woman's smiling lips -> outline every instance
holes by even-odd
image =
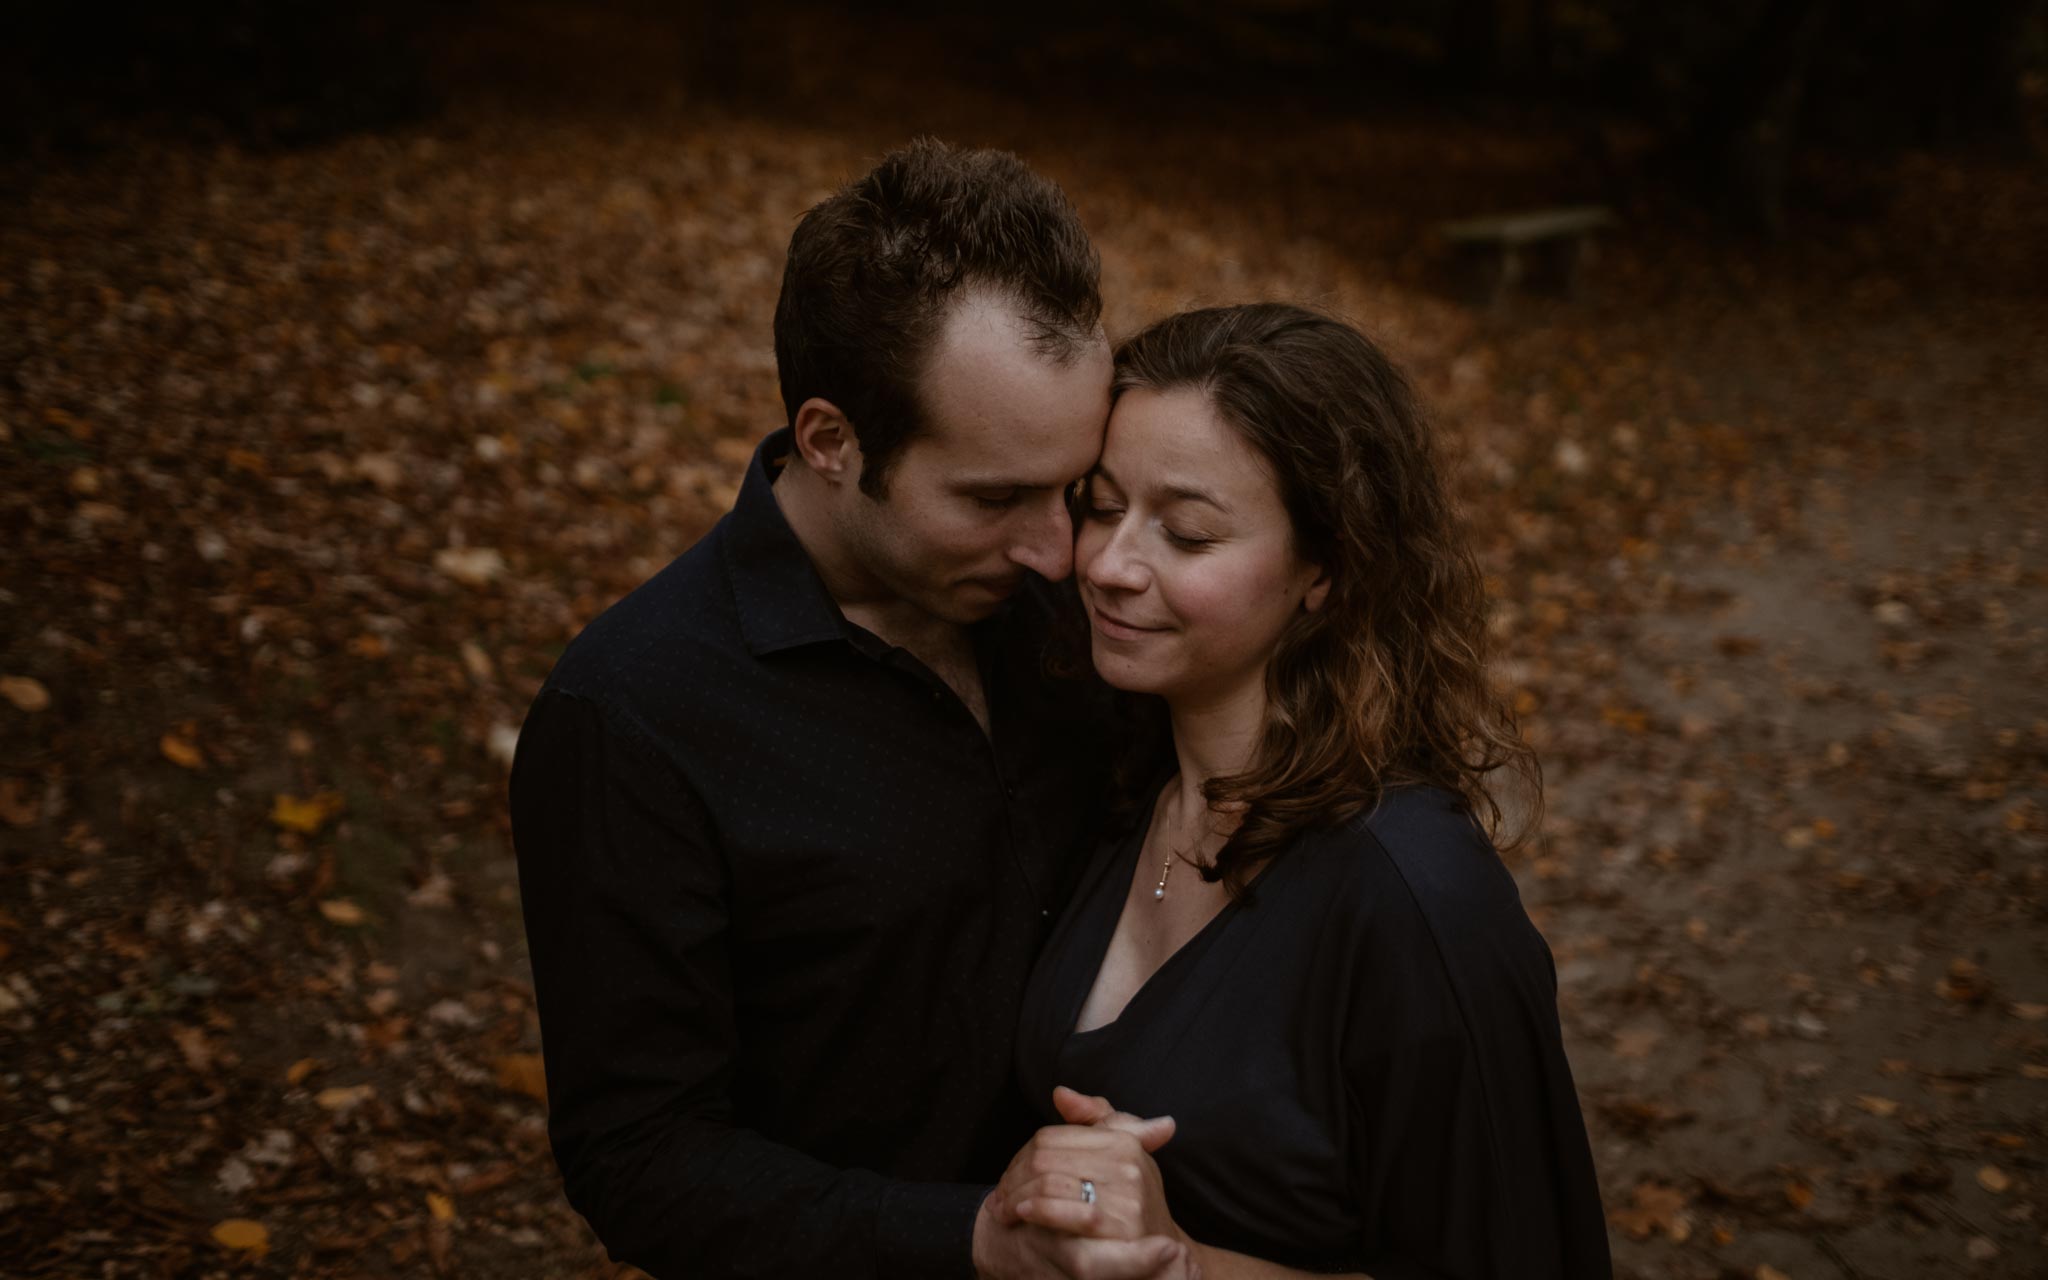
[[[1136,626],[1116,618],[1099,608],[1093,608],[1089,612],[1096,629],[1107,638],[1121,640],[1130,640],[1161,631],[1166,628]]]

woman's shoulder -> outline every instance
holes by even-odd
[[[1328,840],[1348,858],[1407,882],[1418,895],[1462,899],[1514,890],[1514,882],[1482,824],[1461,795],[1442,788],[1422,784],[1386,787],[1377,802],[1328,833]]]
[[[1312,854],[1319,889],[1349,918],[1371,920],[1379,930],[1406,923],[1435,935],[1440,944],[1507,926],[1528,926],[1516,882],[1464,798],[1443,788],[1412,785],[1386,788],[1375,805],[1318,836]]]
[[[1328,895],[1323,951],[1348,956],[1372,999],[1397,1009],[1419,1035],[1434,1027],[1493,1025],[1506,1011],[1553,999],[1551,954],[1524,908],[1516,881],[1470,808],[1454,793],[1430,787],[1388,788],[1376,807],[1329,831],[1316,859],[1323,864],[1321,890]]]

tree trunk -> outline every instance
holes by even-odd
[[[1832,0],[1777,0],[1765,9],[1754,28],[1727,60],[1702,110],[1696,114],[1685,148],[1694,160],[1693,170],[1710,203],[1736,224],[1775,235],[1782,230],[1784,199],[1799,111],[1810,63],[1830,15]]]

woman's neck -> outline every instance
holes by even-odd
[[[1264,723],[1267,703],[1263,670],[1231,691],[1205,698],[1167,699],[1174,746],[1180,772],[1168,812],[1162,815],[1185,832],[1207,827],[1223,837],[1234,824],[1217,822],[1222,815],[1209,815],[1203,787],[1211,779],[1241,772],[1252,761]]]

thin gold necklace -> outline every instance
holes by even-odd
[[[1163,862],[1161,875],[1155,887],[1153,896],[1156,902],[1164,899],[1168,880],[1173,866],[1178,862],[1185,862],[1192,866],[1200,866],[1179,850],[1170,847]]]
[[[1162,865],[1162,873],[1155,887],[1153,896],[1156,901],[1163,901],[1172,867],[1176,860],[1189,860],[1169,844],[1168,851]],[[1155,808],[1155,822],[1158,816]],[[1196,845],[1200,845],[1199,837]]]

